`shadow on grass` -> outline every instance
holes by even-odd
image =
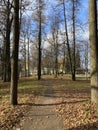
[[[56,90],[51,89],[51,86],[49,90],[49,86],[48,89],[44,92],[42,94],[42,90],[41,89],[39,90],[34,90],[33,94],[35,95],[33,96],[40,96],[52,98],[73,98],[82,99],[86,99],[90,98],[90,90],[86,89],[88,90],[83,89],[85,90],[79,90],[75,89],[77,90],[73,89],[69,89],[69,88],[65,90],[64,89],[58,90],[60,89],[54,89]]]
[[[58,105],[69,104],[73,104],[89,101],[87,100],[83,100],[79,101],[74,101],[64,102],[52,103],[48,103],[46,104],[42,103],[38,104],[34,103],[21,103],[17,105],[22,105],[35,106],[53,106]]]

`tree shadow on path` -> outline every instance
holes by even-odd
[[[81,125],[73,128],[69,128],[68,130],[98,130],[98,120],[97,122],[89,123],[85,125]]]
[[[82,100],[80,101],[72,101],[66,102],[68,101],[64,102],[57,102],[51,103],[47,104],[49,103],[46,104],[42,103],[43,104],[39,103],[41,104],[33,103],[22,103],[18,105],[22,105],[35,106],[53,106],[57,105],[70,104],[72,104],[84,102],[89,100]]]

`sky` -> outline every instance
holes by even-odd
[[[82,25],[84,25],[84,30],[81,29],[80,31],[75,34],[78,34],[80,42],[81,41],[85,40],[89,41],[89,31],[87,21],[88,23],[88,10],[89,12],[88,7],[88,0],[81,0],[81,2],[82,6],[80,6],[80,10],[78,14],[77,15],[81,21]],[[31,17],[29,18],[33,19],[32,15],[32,11],[27,11],[29,12],[26,12],[27,17]],[[49,27],[47,30],[47,35],[50,36],[51,36],[51,32],[49,32]],[[50,1],[51,4],[54,4],[53,1],[54,3],[54,0],[47,0],[47,3]],[[52,12],[50,8],[50,4],[49,3],[47,8],[51,11],[48,12],[51,13]],[[63,29],[64,32],[64,26],[62,27]],[[49,23],[49,21],[46,22]],[[34,28],[34,26],[31,27]],[[54,11],[53,13],[55,13]],[[32,8],[32,5],[31,6]],[[53,18],[53,15],[52,16]],[[61,16],[62,18],[62,15]],[[82,43],[83,45],[83,42]]]
[[[84,24],[85,27],[86,25],[85,31],[87,34],[86,35],[88,35],[88,29],[87,25],[88,19],[88,0],[80,0],[82,5],[81,7],[80,5],[80,12],[76,15],[79,15],[79,18],[81,21],[82,26]],[[50,6],[52,4],[53,6],[56,1],[57,0],[55,0],[47,0],[47,3],[51,2],[50,3],[50,4],[49,3],[47,8],[50,8],[48,9],[49,11],[50,14],[51,12]],[[30,12],[26,12],[27,17],[32,17],[32,11],[28,11]],[[31,5],[29,6],[33,7],[34,3]],[[46,21],[49,22],[49,21],[50,20]],[[85,34],[83,34],[84,36],[85,36]],[[33,2],[34,2],[34,1],[33,0]],[[34,8],[35,8],[35,7],[34,6]],[[53,13],[54,13],[54,12],[53,11]],[[61,15],[61,17],[62,17],[62,16]],[[34,29],[34,26],[33,27]],[[48,30],[47,29],[47,31],[48,31]],[[87,37],[89,36],[86,36]]]
[[[83,5],[81,9],[80,16],[80,18],[84,24],[85,28],[84,33],[82,33],[82,35],[85,39],[89,39],[89,28],[87,23],[89,19],[89,9],[88,0],[82,0],[82,5]]]
[[[80,17],[83,21],[87,21],[88,19],[88,9],[89,11],[88,6],[88,0],[82,0],[82,5],[83,5],[81,9]]]

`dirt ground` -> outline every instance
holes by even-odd
[[[43,95],[40,95],[36,97],[35,102],[34,104],[30,104],[31,108],[29,112],[25,115],[24,116],[20,122],[20,126],[14,129],[25,130],[64,130],[64,126],[63,124],[62,117],[59,117],[57,111],[56,113],[56,108],[57,104],[61,104],[60,97],[54,98],[55,94],[53,93],[53,89],[50,83],[48,81],[45,86],[43,87],[45,87],[45,91]]]
[[[19,104],[16,106],[7,105],[9,104],[9,97],[5,94],[9,93],[9,88],[8,86],[1,89],[2,97],[2,101],[0,105],[0,130],[98,130],[98,105],[96,104],[91,103],[90,98],[90,81],[77,79],[79,80],[74,82],[69,79],[63,78],[56,79],[49,77],[45,78],[40,81],[38,81],[35,79],[24,79],[20,81],[19,96]]]

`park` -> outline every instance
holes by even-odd
[[[1,16],[0,21],[0,130],[98,130],[98,47],[97,43],[98,37],[98,21],[97,23],[98,1],[96,0],[83,0],[83,2],[80,0],[65,0],[59,1],[33,0],[35,1],[27,0],[0,0],[0,12]]]

